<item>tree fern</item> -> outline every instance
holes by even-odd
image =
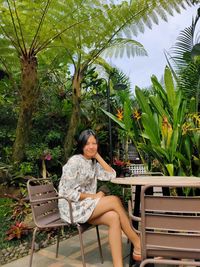
[[[131,39],[121,38],[115,38],[115,39],[111,41],[107,48],[106,48],[102,54],[103,55],[106,57],[112,57],[113,55],[123,57],[125,52],[128,57],[135,56],[147,56],[147,53],[142,44],[136,41]]]

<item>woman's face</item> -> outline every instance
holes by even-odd
[[[98,145],[96,140],[94,136],[92,134],[88,139],[86,144],[83,149],[83,156],[88,159],[94,158],[97,152]]]

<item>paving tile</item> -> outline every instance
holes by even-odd
[[[82,267],[82,263],[80,249],[79,237],[78,235],[70,237],[69,239],[60,242],[59,253],[58,258],[55,259],[56,245],[52,245],[46,248],[40,250],[34,253],[33,258],[33,262],[32,267]],[[83,238],[85,253],[86,263],[87,267],[112,267],[112,260],[109,245],[108,243],[107,230],[105,227],[100,227],[100,235],[101,239],[104,262],[105,263],[101,264],[98,249],[98,245],[96,236],[96,232],[95,227],[83,234]],[[1,267],[29,267],[29,260],[30,256],[26,256],[17,260],[4,265]],[[129,249],[129,244],[127,244],[127,238],[123,236],[123,255],[127,256]],[[128,257],[125,257],[125,267],[128,267]]]

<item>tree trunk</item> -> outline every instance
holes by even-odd
[[[29,54],[22,57],[21,60],[21,91],[20,89],[21,100],[17,125],[16,132],[16,137],[13,148],[13,162],[20,162],[23,160],[25,153],[25,147],[28,142],[29,133],[30,129],[33,111],[35,110],[36,105],[39,95],[39,90],[37,80],[38,80],[37,73],[37,60],[35,56]]]
[[[65,157],[67,160],[71,154],[74,144],[74,139],[80,120],[80,110],[81,92],[81,88],[82,74],[80,68],[79,71],[76,71],[73,78],[72,85],[72,112],[68,128],[64,143],[64,147]]]

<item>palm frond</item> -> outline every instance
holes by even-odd
[[[186,99],[190,99],[195,96],[196,102],[198,107],[199,98],[200,94],[200,66],[198,58],[200,54],[200,44],[198,43],[195,44],[195,32],[197,23],[200,17],[200,10],[199,8],[195,19],[192,19],[192,23],[191,26],[187,27],[182,31],[180,33],[175,44],[171,50],[171,56],[169,59],[168,63],[171,69],[175,68],[174,69],[177,78],[176,78],[178,85]],[[196,39],[197,40],[199,39],[199,35]]]
[[[193,61],[192,60],[192,53],[191,53],[195,45],[195,32],[197,23],[200,17],[200,12],[198,11],[195,19],[192,20],[192,24],[188,27],[181,31],[174,46],[172,47],[171,51],[172,57],[171,57],[175,63],[174,68],[179,72],[183,67],[187,67],[189,62]],[[200,38],[196,38],[197,40]]]

